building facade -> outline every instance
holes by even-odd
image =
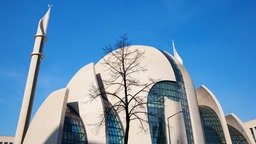
[[[14,136],[0,136],[0,144],[14,144]]]
[[[246,122],[243,124],[245,128],[245,130],[251,139],[252,143],[256,143],[256,119]]]
[[[220,104],[217,99],[207,87],[203,86],[195,89],[192,79],[183,65],[182,61],[174,47],[174,56],[165,51],[161,51],[155,48],[147,46],[129,46],[126,51],[135,50],[144,52],[143,59],[140,60],[140,64],[145,67],[145,71],[139,73],[135,73],[132,77],[142,83],[149,83],[154,79],[154,84],[150,85],[149,90],[141,94],[142,100],[146,107],[136,109],[139,112],[144,112],[141,116],[146,122],[142,131],[140,121],[132,121],[130,126],[129,141],[130,144],[144,143],[161,144],[169,143],[186,144],[239,144],[251,144],[255,143],[255,121],[246,123],[241,122],[238,117],[233,114],[225,116]],[[74,143],[86,143],[101,144],[105,143],[114,144],[119,144],[124,143],[124,135],[125,123],[124,114],[116,109],[111,109],[111,106],[118,101],[107,94],[101,93],[99,97],[95,97],[92,101],[91,93],[93,85],[102,90],[108,89],[113,90],[117,89],[117,86],[108,86],[103,82],[109,79],[110,76],[109,71],[104,64],[104,59],[112,58],[107,55],[96,64],[90,63],[79,70],[70,81],[65,88],[56,91],[49,95],[37,111],[29,127],[24,139],[24,144],[41,143],[61,143],[65,144]],[[101,115],[108,111],[108,113],[101,125],[97,125],[102,119]],[[135,93],[140,89],[137,87],[133,87],[130,92]]]

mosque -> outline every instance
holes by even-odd
[[[193,81],[188,72],[183,65],[182,59],[177,52],[173,42],[173,47],[174,55],[150,46],[136,45],[128,46],[124,48],[117,49],[104,57],[97,64],[91,63],[87,64],[78,71],[64,88],[55,91],[50,94],[37,111],[31,122],[29,122],[31,111],[31,99],[33,99],[33,86],[28,86],[36,83],[32,79],[38,75],[37,65],[42,55],[41,48],[45,38],[50,9],[40,21],[38,30],[36,36],[34,49],[31,55],[31,63],[30,67],[35,68],[34,72],[29,72],[28,78],[16,134],[15,139],[15,143],[33,144],[36,143],[56,143],[69,144],[73,143],[90,144],[124,144],[125,130],[127,126],[125,122],[124,112],[118,107],[111,107],[118,103],[118,99],[106,91],[116,92],[122,101],[124,97],[125,93],[118,85],[105,83],[115,76],[111,75],[112,70],[106,66],[106,60],[113,58],[113,54],[117,53],[123,50],[130,54],[131,59],[136,56],[136,52],[143,53],[143,58],[142,56],[138,63],[146,69],[131,74],[132,78],[141,84],[148,84],[145,91],[139,93],[140,101],[145,105],[129,108],[135,110],[133,114],[142,113],[137,115],[144,123],[138,120],[130,121],[129,144],[165,144],[169,143],[188,144],[255,144],[256,140],[256,120],[249,121],[244,123],[234,114],[225,115],[221,106],[216,97],[207,87],[203,85],[198,88],[194,87]],[[146,85],[133,85],[130,81],[131,86],[128,92],[134,96]],[[98,96],[92,98],[92,88],[98,89]],[[120,80],[117,76],[115,80]],[[96,125],[101,121],[101,125]],[[102,119],[101,115],[106,116]],[[121,80],[119,84],[123,84]]]

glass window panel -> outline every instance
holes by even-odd
[[[226,144],[226,143],[222,127],[220,121],[216,112],[209,107],[205,106],[200,106],[199,108],[201,120],[203,125],[205,135],[206,143],[222,144]]]
[[[242,134],[243,133],[241,133],[236,129],[233,127],[229,125],[228,126],[228,127],[230,134],[232,142],[232,144],[249,144],[246,139]]]
[[[189,111],[184,83],[183,78],[179,69],[179,68],[173,59],[167,53],[163,52],[161,52],[165,55],[173,69],[176,78],[176,82],[166,81],[159,82],[154,85],[149,92],[148,97],[148,105],[147,103],[148,110],[148,115],[150,131],[152,141],[154,144],[165,143],[166,143],[165,117],[164,112],[164,97],[166,97],[172,100],[177,102],[181,102],[182,109],[184,118],[184,122],[186,129],[187,140],[188,144],[192,144],[194,143],[192,130]]]
[[[106,124],[107,136],[107,140],[108,144],[123,144],[124,142],[124,131],[120,120],[117,114],[114,110],[115,109],[111,109],[111,105],[106,99],[106,102],[104,103],[106,114],[107,112],[106,119]]]
[[[62,144],[73,144],[77,143],[82,144],[88,144],[86,136],[86,133],[85,128],[83,124],[82,120],[79,115],[71,106],[67,105],[65,118],[64,121],[64,125],[62,139]]]

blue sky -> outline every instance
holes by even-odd
[[[243,121],[247,121],[256,118],[255,96],[256,82],[256,65],[253,63],[256,62],[256,48],[255,44],[256,40],[256,0],[197,0],[191,1],[179,0],[79,0],[71,2],[58,0],[54,1],[46,0],[42,1],[36,0],[8,0],[1,2],[0,9],[0,26],[1,30],[0,35],[0,87],[1,91],[0,100],[0,108],[1,122],[0,135],[15,135],[16,128],[28,71],[30,60],[30,53],[32,52],[34,41],[33,37],[36,33],[38,21],[46,13],[48,3],[53,4],[47,34],[49,39],[44,48],[45,59],[42,61],[40,71],[36,94],[34,102],[33,114],[49,94],[55,90],[65,87],[74,74],[82,67],[91,62],[97,62],[103,55],[102,48],[106,45],[113,43],[122,34],[127,33],[130,41],[134,44],[152,46],[173,53],[171,47],[171,40],[175,40],[175,45],[180,55],[183,59],[184,65],[190,74],[194,82],[196,88],[203,84],[209,88],[219,100],[225,114],[234,113]]]

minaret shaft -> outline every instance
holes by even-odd
[[[37,33],[35,37],[35,42],[33,51],[31,54],[31,60],[27,79],[24,93],[23,100],[21,108],[20,113],[18,124],[16,131],[15,140],[15,144],[19,144],[23,143],[27,130],[28,130],[30,121],[33,104],[36,87],[39,71],[41,61],[43,57],[43,48],[46,37],[45,35],[46,33],[50,11],[50,7],[45,15],[39,22]]]

